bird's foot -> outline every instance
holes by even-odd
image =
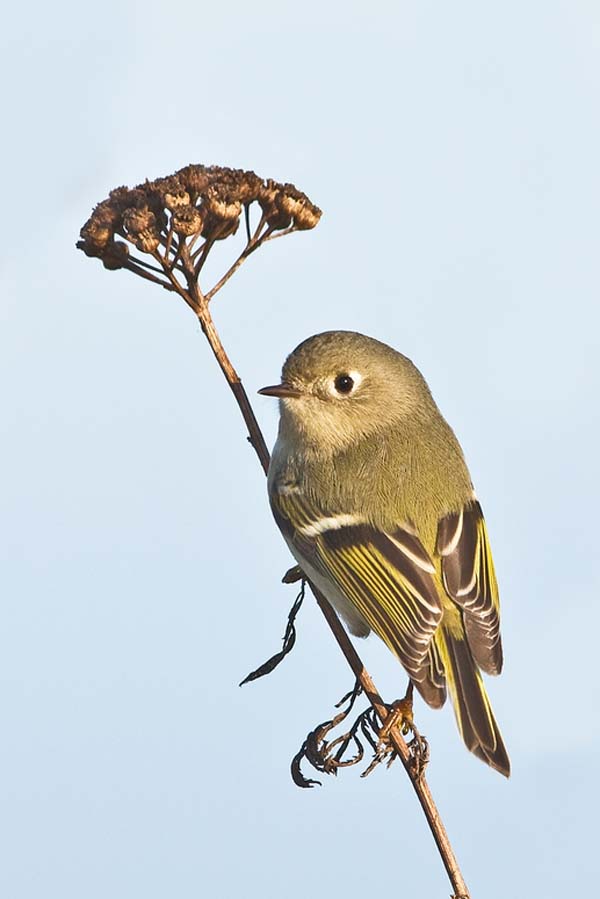
[[[398,727],[403,735],[406,735],[414,729],[413,708],[413,684],[410,680],[405,695],[402,699],[397,700],[386,706],[388,713],[385,721],[379,731],[379,744],[390,744],[390,734],[393,728]]]
[[[413,711],[413,685],[410,681],[405,696],[387,706],[388,714],[378,733],[378,742],[373,760],[362,776],[368,775],[376,766],[385,761],[388,769],[396,758],[398,754],[393,742],[392,735],[393,729],[397,727],[404,736],[412,733],[412,739],[407,743],[411,757],[411,769],[416,778],[420,778],[429,760],[429,744],[425,737],[420,734],[414,722]]]
[[[408,747],[411,754],[411,769],[418,780],[423,775],[426,767],[430,759],[430,748],[427,738],[421,734],[413,723],[412,729],[413,737],[408,743]]]
[[[389,736],[392,729],[398,727],[403,735],[407,735],[414,728],[413,712],[412,683],[407,690],[405,697],[395,701],[387,706],[388,711],[388,715],[379,732],[379,739],[380,743],[389,742]]]

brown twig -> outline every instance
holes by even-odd
[[[206,295],[206,300],[210,301],[212,298],[225,284],[241,266],[252,252],[260,246],[260,240],[254,244],[250,241],[235,261],[215,285]]]
[[[190,165],[171,176],[142,184],[133,189],[121,188],[112,191],[109,198],[98,205],[83,229],[77,246],[89,256],[100,258],[107,269],[125,268],[144,278],[179,294],[196,315],[213,353],[237,402],[248,431],[248,438],[266,475],[269,465],[269,452],[243,385],[222,344],[209,310],[209,301],[254,250],[267,241],[294,231],[312,229],[318,222],[322,212],[292,185],[260,180],[253,172]],[[387,737],[403,764],[419,800],[454,890],[453,899],[469,899],[469,894],[438,811],[424,777],[398,727],[392,726]],[[333,609],[319,591],[310,584],[318,604],[357,680],[383,725],[389,712]],[[248,238],[245,249],[210,291],[203,293],[198,284],[199,273],[214,243],[235,233],[243,208]],[[129,254],[128,245],[114,237],[122,237],[142,252],[152,256],[166,276],[166,282],[156,277]],[[260,222],[250,237],[249,208],[254,201],[261,206]],[[205,244],[193,252],[194,245],[202,236]],[[178,279],[175,270],[185,279],[185,287]]]

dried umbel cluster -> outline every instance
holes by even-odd
[[[319,221],[321,212],[306,196],[292,185],[262,179],[252,172],[213,166],[189,165],[170,176],[146,182],[132,189],[121,187],[111,191],[109,198],[98,204],[82,229],[77,247],[89,256],[100,258],[107,269],[126,268],[180,293],[181,275],[188,289],[197,284],[200,272],[213,245],[237,232],[243,213],[245,220],[247,242],[241,254],[216,285],[204,295],[208,300],[219,289],[248,255],[266,241],[294,231],[313,229]],[[140,253],[151,255],[159,267],[132,255],[130,244]],[[251,204],[257,204],[259,221],[251,233]],[[167,277],[156,277],[153,272]]]

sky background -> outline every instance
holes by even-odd
[[[190,162],[236,166],[295,184],[325,211],[318,229],[266,245],[213,303],[217,325],[250,394],[277,379],[283,359],[301,339],[328,328],[356,329],[388,342],[417,362],[463,445],[489,524],[502,594],[506,672],[488,688],[512,758],[514,775],[508,782],[464,751],[449,708],[437,713],[417,704],[417,721],[433,747],[428,777],[474,899],[595,894],[598,876],[598,516],[600,211],[600,10],[596,2],[411,3],[106,3],[93,7],[58,0],[51,5],[11,5],[0,38],[4,99],[2,257],[0,261],[1,556],[0,651],[0,894],[7,899],[86,899],[356,896],[372,892],[447,898],[450,887],[407,779],[399,767],[361,781],[355,768],[309,792],[292,785],[288,764],[306,734],[352,685],[352,676],[314,602],[306,602],[293,655],[270,678],[239,689],[241,677],[277,649],[295,589],[279,582],[291,559],[269,513],[262,472],[244,437],[241,418],[190,312],[181,301],[125,272],[109,272],[74,249],[80,227],[112,187],[167,174]],[[390,700],[404,693],[405,674],[383,646],[373,638],[358,647],[382,692]],[[275,401],[255,396],[255,409],[271,445],[278,421]]]

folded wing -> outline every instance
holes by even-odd
[[[474,659],[484,672],[495,675],[500,673],[503,661],[500,631],[498,590],[485,522],[481,508],[476,500],[465,506],[459,513],[453,513],[444,517],[439,524],[437,540],[437,552],[441,555],[443,583],[447,593],[462,611],[468,644]]]
[[[432,638],[442,618],[442,605],[434,577],[435,567],[417,536],[405,525],[389,533],[376,528],[356,515],[341,514],[324,516],[308,506],[306,500],[296,494],[272,498],[273,511],[280,527],[299,555],[331,581],[354,605],[371,628],[399,658],[416,686],[428,703],[437,707],[444,703],[445,693],[443,670],[433,649]]]

